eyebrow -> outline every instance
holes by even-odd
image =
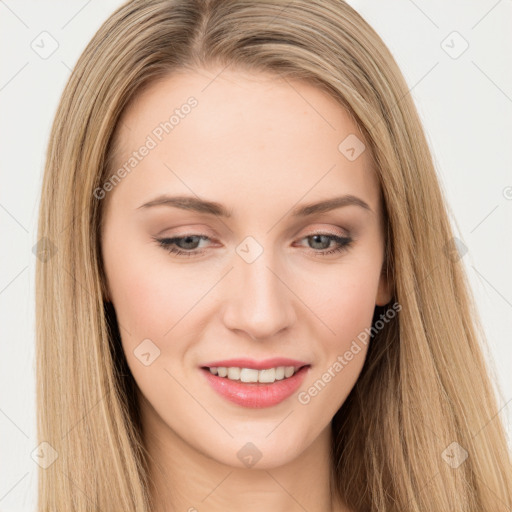
[[[209,201],[191,196],[175,196],[161,195],[152,200],[141,205],[137,209],[141,208],[145,209],[156,206],[165,206],[172,207],[228,218],[232,217],[232,210],[228,210],[225,206],[217,202]],[[350,205],[358,206],[372,213],[371,207],[365,201],[353,195],[345,195],[324,200],[319,202],[306,204],[292,209],[292,216],[297,217],[304,217],[319,213],[322,213]]]

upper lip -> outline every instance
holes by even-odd
[[[260,370],[279,367],[282,366],[292,366],[298,368],[309,365],[308,363],[294,359],[277,357],[261,360],[259,361],[247,358],[241,358],[221,360],[209,362],[201,365],[201,367],[234,367],[255,369]]]

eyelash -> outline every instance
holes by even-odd
[[[196,249],[188,251],[184,251],[173,246],[178,241],[192,237],[198,237],[204,240],[210,240],[208,236],[200,234],[191,234],[180,237],[162,238],[161,239],[154,237],[153,238],[158,244],[168,252],[180,256],[185,256],[187,257],[198,256],[204,253],[204,251],[199,251]],[[312,238],[316,236],[324,236],[338,243],[338,247],[329,250],[317,251],[312,249],[314,253],[319,256],[324,256],[347,251],[352,245],[353,239],[349,237],[343,237],[327,233],[319,233],[321,232],[303,237],[303,239]]]

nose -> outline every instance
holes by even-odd
[[[225,298],[223,312],[223,323],[230,330],[243,332],[255,340],[261,340],[273,338],[282,331],[292,326],[296,319],[294,304],[294,295],[290,289],[283,271],[275,268],[270,258],[265,257],[266,251],[257,260],[249,264],[244,261],[238,261],[224,284]]]

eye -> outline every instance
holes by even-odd
[[[210,240],[210,237],[202,234],[189,234],[181,237],[161,238],[152,237],[156,242],[169,253],[188,257],[201,255],[206,251],[197,249],[199,244],[202,240]],[[326,233],[316,233],[303,238],[300,240],[306,240],[314,246],[312,248],[315,255],[323,256],[348,250],[353,242],[353,238]],[[334,248],[327,250],[332,242],[336,242]],[[314,249],[321,249],[320,251]]]
[[[192,256],[201,254],[205,251],[197,251],[198,243],[202,240],[210,240],[208,236],[200,234],[190,234],[182,237],[162,238],[163,239],[154,238],[155,241],[162,247],[172,254],[188,256]]]
[[[323,256],[348,250],[353,242],[353,238],[326,233],[314,233],[316,234],[309,235],[303,238],[303,240],[308,240],[315,247],[313,248],[318,248],[318,245],[323,246],[327,245],[323,251],[319,252],[315,251],[316,255]],[[332,241],[337,244],[331,249],[326,251]]]

